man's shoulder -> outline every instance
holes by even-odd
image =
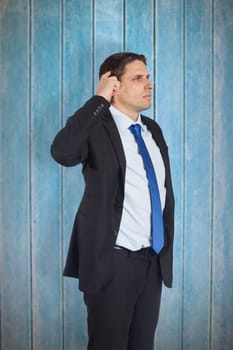
[[[143,123],[144,123],[150,131],[155,139],[158,143],[161,146],[165,146],[166,149],[167,147],[167,145],[161,128],[157,122],[151,118],[143,115],[141,115],[142,124]]]
[[[162,132],[161,128],[157,122],[151,118],[147,116],[143,115],[141,115],[141,119],[143,123],[147,125],[150,129],[156,130],[156,131],[161,133]]]

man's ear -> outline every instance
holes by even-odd
[[[112,95],[111,103],[116,103],[118,99],[119,92],[119,88],[118,90],[114,91]]]
[[[119,95],[119,91],[117,89],[115,92],[114,90],[112,96],[118,96]]]
[[[119,89],[120,91],[120,85],[116,90],[115,88],[112,95],[114,96],[118,96],[120,92]]]

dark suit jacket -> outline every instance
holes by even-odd
[[[97,291],[111,280],[111,259],[121,220],[123,204],[126,161],[119,133],[109,109],[110,104],[102,97],[94,96],[68,120],[65,126],[56,136],[51,147],[51,154],[57,162],[65,166],[72,166],[82,163],[85,182],[85,190],[74,223],[68,254],[64,271],[65,276],[79,278],[79,287],[82,291],[93,293]],[[174,226],[174,202],[168,154],[168,149],[160,128],[156,122],[149,118],[142,116],[142,122],[146,124],[159,148],[165,165],[165,175],[166,197],[163,214],[165,233],[165,245],[159,256],[163,280],[166,287],[171,287],[172,281],[172,261]]]

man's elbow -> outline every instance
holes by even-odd
[[[58,151],[54,145],[52,145],[50,149],[50,152],[54,160],[58,163],[63,166],[70,167],[77,165],[80,162],[77,160],[77,156],[73,155],[68,155]]]

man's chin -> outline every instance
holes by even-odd
[[[146,104],[148,105],[145,104],[144,108],[141,109],[141,111],[150,109],[151,107],[151,103]]]

